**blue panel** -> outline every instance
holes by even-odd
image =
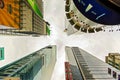
[[[96,0],[73,0],[74,3],[77,8],[84,16],[93,21],[97,23],[108,25],[115,25],[120,24],[120,14],[116,12],[109,8],[108,8],[104,5],[98,1]]]

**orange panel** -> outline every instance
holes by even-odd
[[[3,25],[17,29],[19,29],[19,27],[20,21],[19,23],[20,20],[19,15],[20,17],[19,9],[20,5],[19,4],[19,0],[0,0],[0,25]]]
[[[20,80],[20,78],[14,77],[8,77],[4,78],[4,80]]]

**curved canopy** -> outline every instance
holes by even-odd
[[[73,0],[74,3],[77,8],[84,16],[93,21],[97,23],[103,24],[106,25],[116,25],[120,24],[120,14],[113,10],[114,9],[109,8],[105,5],[99,1],[97,0]]]

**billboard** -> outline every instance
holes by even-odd
[[[43,15],[41,11],[40,11],[38,6],[36,0],[27,0],[30,5],[36,14],[41,18],[43,18]]]
[[[0,47],[0,60],[4,60],[4,47]]]
[[[20,78],[16,77],[8,77],[4,78],[4,80],[20,80]]]
[[[93,21],[97,23],[103,24],[106,25],[115,25],[120,24],[120,14],[109,8],[105,5],[103,5],[103,4],[98,1],[100,0],[73,0],[74,3],[77,8],[84,16]]]
[[[1,25],[13,28],[18,29],[19,29],[20,19],[20,11],[19,6],[20,8],[19,1],[20,0],[0,0],[0,25]]]

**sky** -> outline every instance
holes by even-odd
[[[89,33],[81,34],[76,34],[78,33],[68,36],[64,31],[65,27],[64,18],[65,20],[64,3],[65,0],[44,0],[45,14],[45,20],[46,20],[50,23],[51,27],[51,34],[50,38],[53,43],[57,45],[58,52],[57,55],[57,61],[52,78],[51,80],[63,80],[65,79],[64,62],[65,60],[66,62],[65,51],[65,46],[77,46],[83,49],[93,55],[97,57],[103,61],[105,61],[105,56],[109,54],[107,53],[114,52],[120,52],[120,42],[119,44],[120,38],[120,32],[103,32],[88,34]]]

